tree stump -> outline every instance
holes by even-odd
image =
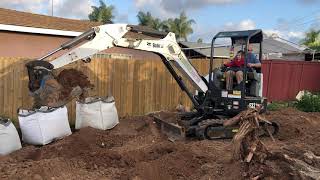
[[[259,122],[271,123],[259,115],[259,109],[254,109],[250,108],[247,110],[242,112],[238,115],[228,120],[224,124],[224,126],[233,126],[239,124],[240,127],[237,133],[233,138],[232,143],[233,159],[236,161],[241,161],[244,166],[244,177],[252,179],[262,179],[265,177],[272,177],[277,170],[271,165],[265,162],[269,161],[277,164],[281,164],[286,169],[291,172],[291,176],[300,179],[313,179],[320,180],[320,157],[315,155],[311,152],[304,153],[304,159],[298,159],[290,156],[284,152],[269,152],[266,147],[259,138]]]

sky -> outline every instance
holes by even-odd
[[[304,37],[304,33],[311,28],[320,29],[320,0],[103,0],[107,5],[111,5],[115,7],[114,15],[115,17],[114,22],[118,23],[139,24],[136,16],[139,11],[150,11],[152,15],[161,19],[174,18],[178,16],[184,10],[188,17],[196,22],[193,26],[194,33],[188,36],[189,41],[195,41],[201,37],[207,43],[218,31],[231,30],[261,29],[268,35],[275,35],[288,40],[298,43]],[[52,15],[52,1],[53,1],[53,15],[66,18],[81,19],[87,19],[89,14],[92,10],[91,6],[99,6],[98,0],[0,0],[0,7],[41,14]]]

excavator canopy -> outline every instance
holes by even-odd
[[[233,43],[234,42],[237,40],[250,38],[249,39],[249,43],[258,43],[262,42],[263,38],[263,34],[261,29],[258,29],[256,30],[237,31],[228,31],[220,32],[214,37],[219,38],[231,38]]]

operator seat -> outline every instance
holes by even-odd
[[[246,91],[248,96],[256,96],[254,97],[262,96],[261,92],[262,84],[262,79],[261,68],[251,68],[253,69],[249,72],[247,72],[247,81],[245,82],[246,86]],[[221,86],[223,89],[225,86],[225,81],[226,81],[224,73],[225,69],[222,68],[222,72],[221,70],[217,77],[219,78]],[[234,77],[234,86],[236,86],[236,77]]]
[[[263,77],[261,72],[261,68],[257,68],[259,69],[253,69],[251,70],[253,71],[247,72],[247,77],[246,86],[248,89],[249,95],[252,96],[259,97],[257,96],[262,96],[261,92],[262,86],[262,79]]]

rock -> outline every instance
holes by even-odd
[[[35,174],[33,177],[34,180],[43,180],[42,176],[38,174]]]

